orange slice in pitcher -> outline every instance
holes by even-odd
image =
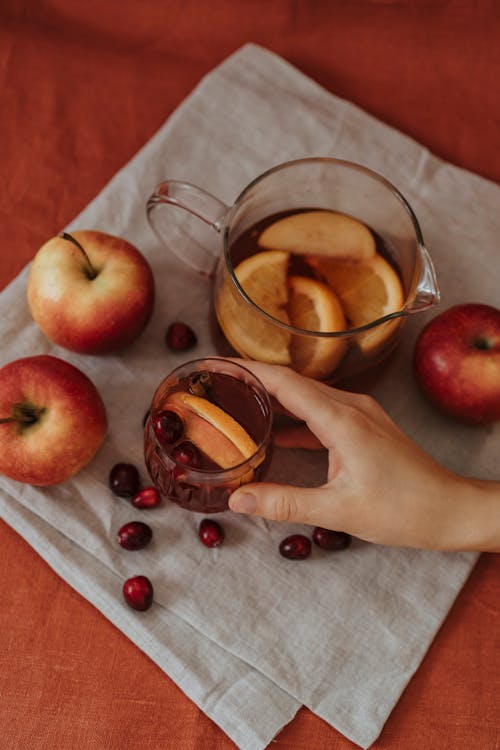
[[[290,294],[288,308],[290,319],[293,326],[307,331],[330,332],[345,330],[346,324],[344,312],[337,296],[326,284],[304,276],[291,276],[288,280]],[[304,375],[317,379],[325,379],[336,367],[346,351],[346,344],[343,339],[305,336],[293,336],[290,349],[294,368]]]
[[[322,255],[330,257],[358,260],[372,257],[376,250],[374,236],[365,224],[350,216],[339,212],[324,210],[315,210],[292,214],[276,221],[266,228],[259,237],[258,242],[259,246],[268,249],[284,250],[300,255]]]
[[[311,258],[307,260],[325,280],[338,296],[350,326],[355,328],[367,324],[402,308],[404,303],[404,294],[400,279],[396,271],[379,253],[370,259],[363,261],[341,261],[323,258]],[[358,343],[363,353],[372,353],[388,341],[401,322],[401,318],[396,318],[359,334]]]
[[[246,431],[232,416],[216,405],[204,398],[183,392],[175,392],[166,399],[163,407],[176,411],[180,416],[184,425],[184,435],[189,440],[211,459],[223,469],[228,469],[241,463],[252,456],[257,450],[257,445]]]
[[[231,346],[243,356],[253,359],[271,363],[287,365],[292,362],[289,351],[290,333],[268,320],[244,301],[230,280],[226,278],[220,290],[216,295],[216,310],[219,323]],[[290,323],[286,307],[288,300],[287,273],[289,258],[289,252],[276,250],[258,253],[243,260],[235,269],[235,274],[241,286],[252,301],[260,308],[276,319],[286,323]]]

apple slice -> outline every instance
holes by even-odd
[[[372,257],[376,250],[374,237],[365,224],[350,216],[339,212],[324,210],[315,210],[293,214],[273,223],[262,232],[257,243],[261,248],[287,251],[295,254],[310,255],[318,255],[355,260],[360,260]]]
[[[176,411],[183,420],[185,437],[195,445],[213,461],[223,469],[227,469],[236,466],[252,456],[257,451],[258,447],[251,437],[237,421],[221,408],[204,398],[183,392],[176,392],[168,397],[163,407]]]

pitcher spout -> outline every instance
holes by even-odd
[[[439,303],[440,299],[440,292],[435,270],[432,260],[427,250],[424,245],[419,244],[419,253],[420,257],[421,271],[415,291],[415,295],[406,308],[407,313],[415,313],[429,308]]]

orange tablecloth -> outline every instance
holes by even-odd
[[[248,0],[237,4],[224,0],[154,0],[130,1],[4,0],[0,8],[0,161],[3,186],[0,208],[0,288],[10,281],[44,241],[67,224],[164,121],[206,72],[246,41],[254,41],[277,52],[334,93],[348,99],[419,140],[438,155],[493,180],[500,181],[499,133],[500,9],[494,0],[472,3],[450,0],[444,3],[382,1],[328,2]],[[234,744],[180,692],[172,682],[98,612],[54,574],[15,532],[0,522],[0,726],[0,750],[75,748],[79,750],[230,749]],[[374,747],[380,750],[450,749],[491,750],[500,747],[500,555],[484,554]],[[346,750],[355,746],[304,708],[272,745],[283,750]]]

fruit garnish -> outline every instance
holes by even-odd
[[[400,279],[396,271],[380,254],[376,254],[371,259],[363,261],[342,261],[323,258],[307,258],[308,263],[323,277],[339,298],[350,326],[355,328],[377,320],[385,315],[400,310],[404,303],[404,294]],[[359,334],[358,342],[363,353],[372,352],[387,341],[400,324],[401,319],[394,319]]]
[[[151,541],[153,533],[151,527],[144,523],[137,521],[125,523],[119,530],[117,536],[117,541],[124,549],[131,550],[138,550],[144,548]]]
[[[320,549],[331,551],[340,551],[345,549],[351,545],[352,537],[348,533],[339,531],[332,530],[321,527],[315,527],[312,536],[313,541]]]
[[[140,478],[138,470],[134,465],[126,463],[118,463],[111,469],[109,477],[109,485],[114,494],[118,496],[127,498],[135,495],[139,489],[140,483]]]
[[[257,447],[254,441],[242,426],[230,415],[218,406],[203,398],[191,394],[183,393],[181,397],[182,402],[193,412],[206,420],[226,436],[238,449],[245,459],[250,457],[256,452]]]
[[[138,611],[145,611],[151,607],[153,600],[153,587],[151,581],[145,576],[139,575],[130,578],[126,580],[123,586],[123,595],[126,602],[134,609]]]
[[[169,326],[166,333],[165,340],[167,347],[174,351],[185,351],[195,346],[197,342],[197,337],[191,328],[186,324],[177,320]]]
[[[154,486],[149,486],[141,489],[133,496],[131,502],[134,507],[140,509],[150,509],[158,506],[161,501],[160,496],[157,490]]]
[[[166,410],[162,410],[153,415],[152,422],[154,432],[159,442],[163,445],[167,445],[175,443],[183,434],[184,426],[180,416],[174,411]]]
[[[184,433],[187,439],[205,453],[214,462],[224,469],[237,465],[254,454],[257,449],[256,444],[240,424],[224,410],[204,398],[183,392],[178,392],[171,395],[165,404],[174,409],[178,409],[184,424]]]
[[[211,519],[203,519],[200,523],[198,530],[198,534],[201,542],[207,547],[212,548],[219,546],[223,543],[225,536],[223,529],[219,523]]]
[[[201,461],[199,452],[195,445],[186,441],[177,445],[176,445],[171,454],[172,458],[179,463],[193,468],[197,468],[200,465]]]
[[[342,307],[335,293],[325,284],[305,276],[291,276],[288,280],[290,294],[288,308],[291,325],[307,331],[330,332],[346,330],[346,322]],[[340,338],[326,338],[306,336],[294,336],[290,348],[294,368],[304,375],[319,379],[325,378],[336,367],[346,350],[346,342]]]
[[[319,255],[357,260],[371,258],[375,252],[375,241],[371,232],[363,223],[352,217],[339,212],[324,210],[315,210],[292,214],[273,223],[262,232],[258,240],[258,245],[262,248],[287,251],[295,254],[308,255]]]
[[[279,546],[279,551],[282,556],[288,559],[306,559],[311,553],[311,542],[309,538],[300,534],[294,534],[282,540]]]
[[[176,392],[169,396],[164,405],[170,410],[177,410],[184,424],[184,436],[209,458],[223,469],[230,468],[251,457],[257,450],[257,445],[243,427],[231,416],[221,408],[204,398],[184,392]]]
[[[290,365],[291,361],[289,350],[290,336],[289,332],[269,322],[262,316],[256,314],[250,307],[241,304],[238,291],[232,286],[232,282],[226,280],[218,296],[217,314],[221,326],[228,341],[235,349],[246,357],[276,364]],[[289,252],[276,250],[258,253],[243,260],[235,269],[235,274],[241,286],[252,301],[259,307],[273,317],[287,324],[290,322],[286,308],[288,301],[287,272],[289,257]]]

